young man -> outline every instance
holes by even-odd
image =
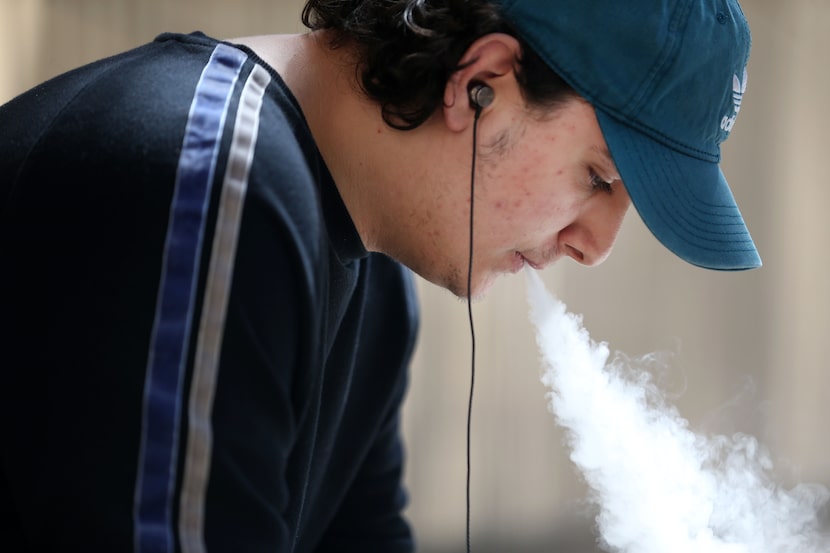
[[[310,1],[303,16],[312,33],[219,42],[203,35],[163,35],[151,44],[57,77],[0,108],[0,334],[2,338],[0,525],[12,550],[156,551],[403,552],[414,548],[402,511],[399,411],[417,324],[415,299],[405,266],[460,296],[483,294],[497,274],[545,266],[564,256],[592,266],[608,256],[630,200],[661,242],[690,263],[722,270],[758,267],[758,255],[718,166],[719,144],[731,131],[746,81],[749,32],[735,0],[656,0],[576,2],[542,0],[452,1]],[[471,199],[475,198],[472,269],[468,275]],[[473,198],[470,193],[473,147],[477,155]]]

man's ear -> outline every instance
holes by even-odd
[[[515,67],[520,51],[520,45],[514,37],[501,33],[492,33],[481,37],[471,44],[462,57],[459,64],[462,68],[453,73],[445,86],[443,106],[443,113],[446,125],[451,130],[457,132],[463,131],[472,123],[475,113],[475,107],[470,101],[469,91],[475,84],[485,84],[494,90],[495,98],[489,109],[496,105],[499,99],[499,91],[507,92],[505,78],[515,80]]]

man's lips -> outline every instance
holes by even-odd
[[[538,271],[542,266],[542,264],[536,262],[526,257],[520,252],[514,252],[512,264],[510,270],[511,273],[516,273],[523,269],[525,265],[526,265]]]
[[[518,250],[514,251],[509,271],[515,274],[527,266],[535,270],[542,270],[556,260],[557,256],[554,256],[542,259],[539,259],[528,257]]]
[[[513,255],[510,267],[508,271],[514,274],[522,270],[527,262],[526,258],[519,252],[517,250]]]
[[[547,263],[535,261],[525,256],[519,252],[517,252],[517,255],[520,256],[524,263],[525,263],[529,266],[535,270],[541,270]]]

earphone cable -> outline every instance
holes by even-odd
[[[472,310],[472,302],[471,298],[472,286],[474,212],[475,176],[477,141],[477,130],[481,107],[477,106],[473,126],[473,143],[471,169],[470,194],[469,239],[469,250],[467,284],[467,300],[468,314],[471,337],[471,377],[468,406],[467,419],[466,450],[467,471],[466,476],[466,553],[471,553],[471,427],[475,377],[476,341]]]

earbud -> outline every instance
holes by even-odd
[[[470,102],[476,108],[482,109],[487,107],[494,101],[494,92],[492,88],[486,85],[478,83],[470,86],[469,90]]]

